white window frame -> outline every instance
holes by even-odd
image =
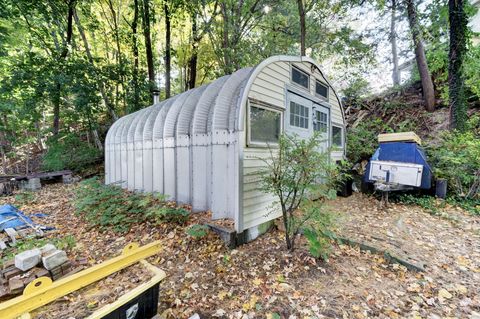
[[[327,111],[325,112],[324,110],[320,109],[314,108],[314,119],[314,124],[313,131],[316,132],[324,133],[328,134],[330,123],[330,110],[324,106],[321,107],[324,107]],[[324,131],[316,130],[316,126],[317,126],[319,122],[317,119],[317,112],[321,113],[326,114],[327,118],[326,122],[322,123],[326,125],[326,130]]]
[[[293,65],[291,65],[290,74],[290,82],[297,87],[307,91],[310,92],[311,82],[310,74]],[[302,73],[307,76],[308,79],[307,84],[308,82],[308,87],[306,87],[298,83],[293,80],[293,69],[296,69],[297,71]]]
[[[278,113],[280,116],[280,134],[282,134],[284,130],[283,123],[284,120],[283,115],[284,111],[281,109],[272,105],[264,105],[267,103],[261,103],[254,101],[248,101],[247,116],[247,147],[269,148],[273,147],[274,148],[278,148],[279,143],[271,142],[266,142],[252,141],[251,138],[252,137],[251,132],[251,120],[250,116],[251,112],[251,106],[258,108]]]
[[[312,108],[293,101],[290,101],[289,106],[288,104],[289,110],[288,110],[289,115],[288,122],[289,126],[294,128],[300,130],[310,131],[312,127],[313,124],[311,116],[311,112]],[[292,125],[291,120],[292,113],[291,110],[291,103],[294,103],[299,106],[306,109],[306,111],[307,119],[306,117],[299,114],[294,114],[292,115],[297,116],[306,120],[307,126],[306,128],[301,126]]]
[[[332,122],[331,125],[331,142],[332,148],[344,149],[345,145],[345,129],[344,125],[337,123]],[[333,135],[333,128],[335,127],[340,128],[341,130],[341,145],[336,145],[334,144]]]
[[[317,79],[315,81],[315,86],[314,90],[315,96],[323,100],[328,101],[330,93],[330,89],[328,85]],[[327,95],[326,97],[317,93],[316,87],[317,83],[321,84],[321,85],[326,87],[327,89]]]

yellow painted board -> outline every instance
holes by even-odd
[[[421,140],[419,136],[414,132],[400,132],[398,133],[393,133],[379,134],[378,137],[378,142],[402,142],[400,141],[414,142],[420,145],[421,145]]]
[[[29,284],[25,289],[23,295],[7,301],[0,304],[0,319],[14,319],[22,315],[49,303],[74,291],[87,286],[135,263],[159,252],[161,247],[160,241],[156,241],[141,247],[136,244],[130,244],[125,247],[121,255],[72,275],[59,280],[52,283],[47,277],[42,277],[38,278]]]

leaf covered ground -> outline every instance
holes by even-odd
[[[130,232],[121,235],[89,226],[81,216],[75,215],[72,203],[76,185],[48,185],[27,202],[16,202],[26,213],[42,212],[49,215],[38,222],[57,228],[47,233],[49,237],[75,236],[75,247],[68,252],[72,258],[86,258],[91,265],[117,255],[126,244],[135,241],[143,244],[159,239],[163,245],[162,251],[148,260],[167,272],[167,277],[160,285],[159,313],[165,318],[187,318],[196,312],[203,318],[390,318],[480,318],[480,217],[474,217],[451,207],[450,218],[431,215],[417,207],[392,204],[388,209],[378,208],[378,201],[373,198],[358,194],[348,198],[340,198],[330,203],[332,210],[340,212],[340,234],[359,240],[370,242],[383,249],[402,256],[411,256],[426,263],[426,273],[416,273],[396,264],[390,264],[381,256],[344,245],[336,245],[328,262],[320,262],[310,257],[303,242],[294,253],[286,252],[281,231],[274,230],[254,241],[233,250],[227,249],[216,235],[211,233],[198,240],[185,234],[186,228],[206,218],[206,214],[194,214],[186,225],[163,224],[157,225],[147,223],[135,224]],[[15,196],[0,198],[0,203],[15,203]]]

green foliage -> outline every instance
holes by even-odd
[[[480,215],[480,199],[471,199],[461,198],[453,196],[449,196],[445,201],[437,200],[435,197],[423,195],[421,196],[409,194],[402,194],[393,198],[397,201],[407,205],[416,205],[421,207],[427,212],[432,215],[440,216],[444,217],[448,217],[443,211],[445,208],[447,203],[453,206],[459,207],[473,215]]]
[[[186,233],[190,236],[194,238],[201,238],[205,237],[208,233],[209,227],[206,225],[195,224],[191,226],[186,230]]]
[[[67,134],[60,137],[53,137],[48,140],[47,145],[47,151],[42,160],[42,169],[49,171],[54,171],[66,169],[77,171],[81,170],[94,163],[99,161],[102,157],[102,153],[95,147],[84,141],[75,134]]]
[[[364,160],[368,160],[375,151],[378,145],[377,138],[379,133],[391,132],[391,130],[379,117],[374,119],[368,119],[362,120],[355,128],[350,128],[347,133],[347,157],[351,163],[356,163]]]
[[[34,237],[24,238],[17,240],[16,246],[12,247],[8,247],[2,251],[2,256],[0,259],[0,266],[7,261],[13,259],[15,255],[24,251],[36,248],[39,248],[47,244],[53,244],[56,248],[64,250],[69,250],[75,247],[76,243],[75,237],[71,235],[68,235],[64,237],[46,238],[38,238]]]
[[[440,209],[444,207],[444,203],[440,201],[440,205],[436,200],[435,197],[429,196],[418,196],[410,194],[402,194],[397,197],[398,201],[404,204],[409,205],[416,205],[422,207],[426,211],[432,215],[440,215]]]
[[[35,193],[28,191],[22,191],[18,193],[17,193],[14,198],[15,198],[15,204],[17,204],[19,206],[24,206],[30,204],[35,201]]]
[[[81,182],[77,189],[75,201],[76,212],[84,216],[86,220],[94,226],[98,226],[104,229],[110,228],[114,231],[123,233],[128,232],[133,224],[146,221],[157,223],[163,222],[184,223],[188,218],[189,212],[182,208],[178,208],[170,206],[164,200],[164,196],[161,195],[143,194],[128,192],[115,185],[104,185],[96,178],[92,178]]]
[[[363,98],[367,96],[370,92],[371,91],[369,82],[366,80],[364,76],[360,76],[349,80],[347,84],[347,86],[342,92],[344,96],[348,99],[354,99]]]
[[[448,181],[449,190],[452,196],[459,198],[472,199],[479,198],[480,194],[480,121],[479,117],[472,117],[467,123],[468,129],[465,133],[456,131],[443,133],[439,144],[429,149],[429,157],[434,168],[435,175]]]
[[[480,198],[475,199],[469,198],[462,198],[451,196],[446,199],[446,200],[450,205],[459,207],[468,212],[474,215],[480,215]]]
[[[324,203],[326,199],[330,199],[336,196],[335,186],[339,178],[335,165],[330,164],[328,152],[319,152],[321,140],[320,135],[315,135],[307,139],[302,139],[297,136],[284,134],[280,136],[278,149],[271,149],[271,157],[263,160],[267,168],[261,172],[261,183],[263,191],[275,195],[277,199],[274,209],[281,207],[287,248],[292,251],[295,246],[295,240],[301,229],[309,229],[309,234],[316,233],[318,237],[317,241],[312,241],[314,237],[310,236],[312,250],[316,256],[326,256],[327,251],[326,247],[325,236],[332,225],[331,220],[328,216]]]

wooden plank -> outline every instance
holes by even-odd
[[[414,142],[420,145],[421,145],[421,140],[419,136],[413,132],[398,132],[400,133],[395,133],[379,134],[378,137],[378,142],[382,143],[383,142],[398,142],[402,141],[407,142]]]
[[[43,178],[47,178],[58,177],[66,175],[71,175],[72,173],[72,171],[68,170],[63,170],[61,171],[47,172],[43,172],[26,175],[20,176],[15,177],[16,180],[24,180],[34,178],[38,178],[42,179]]]

